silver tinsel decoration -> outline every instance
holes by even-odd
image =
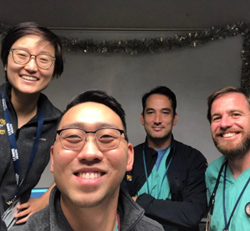
[[[244,39],[241,53],[242,61],[241,87],[250,92],[250,25],[240,20],[239,22],[222,26],[214,26],[208,29],[195,32],[191,32],[183,35],[176,35],[172,37],[160,38],[150,38],[127,40],[94,41],[93,39],[88,39],[80,40],[82,39],[61,37],[64,49],[69,52],[76,51],[82,51],[83,54],[90,53],[95,53],[108,55],[109,54],[126,54],[131,55],[148,54],[152,54],[185,47],[192,47],[194,48],[212,41],[214,41],[238,35],[242,35]],[[0,24],[0,38],[2,39],[11,26],[1,23]]]

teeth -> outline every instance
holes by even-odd
[[[79,177],[86,179],[94,179],[99,177],[102,175],[99,173],[95,173],[91,172],[93,173],[81,173],[80,172]]]
[[[223,134],[223,137],[227,138],[230,137],[234,136],[236,134],[234,133],[225,133],[227,134]]]
[[[28,76],[22,76],[23,79],[27,80],[38,81],[38,79],[34,77]]]

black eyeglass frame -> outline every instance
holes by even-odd
[[[65,130],[72,129],[77,129],[83,131],[87,134],[89,133],[93,133],[94,135],[94,139],[96,144],[99,148],[101,150],[111,150],[116,149],[119,145],[122,137],[121,136],[123,133],[126,141],[127,141],[125,133],[125,131],[117,128],[100,128],[94,131],[87,131],[81,128],[65,128],[63,129],[57,130],[56,132],[59,136],[60,142],[63,148],[67,150],[72,150],[70,149],[65,148],[61,141],[61,132]],[[96,139],[96,132],[100,131],[98,130],[102,130],[104,129],[111,129],[116,130],[120,132],[120,138],[118,144],[113,148],[106,148],[100,147]],[[83,148],[87,140],[87,136],[86,136],[82,146],[80,150]]]
[[[12,53],[12,57],[15,63],[19,64],[20,65],[25,65],[30,62],[32,56],[35,57],[35,61],[37,66],[42,69],[46,70],[50,68],[54,62],[55,62],[56,58],[48,54],[45,55],[49,57],[50,57],[52,61],[50,65],[47,67],[46,68],[44,67],[39,66],[39,64],[37,62],[37,56],[41,55],[42,54],[34,55],[29,53],[28,51],[20,49],[11,49],[8,51]],[[21,50],[29,54],[29,58],[27,62],[21,63],[23,62],[18,62],[14,57],[14,51],[16,50]]]

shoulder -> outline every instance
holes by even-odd
[[[217,180],[218,174],[223,163],[226,157],[222,156],[221,157],[210,163],[206,171],[205,176],[206,182],[208,193],[209,194],[211,195],[212,191]]]
[[[145,216],[144,213],[145,212],[137,203],[133,201],[131,197],[127,192],[122,189],[121,188],[119,197],[118,210],[120,214],[122,214],[121,220],[122,230],[141,231],[141,230],[146,231],[164,231],[163,227],[157,222]]]
[[[209,165],[206,171],[206,176],[212,178],[217,178],[218,173],[225,159],[225,158],[226,157],[222,156],[220,157],[209,164]]]
[[[0,91],[4,90],[6,85],[6,83],[4,83],[0,85]]]
[[[35,231],[33,230],[40,231],[45,231],[50,230],[49,225],[50,224],[49,217],[49,213],[48,206],[42,210],[38,212],[31,215],[27,222],[23,225],[20,225],[14,226],[9,230],[12,231]]]
[[[204,156],[200,151],[195,148],[194,148],[191,146],[175,140],[173,140],[171,145],[173,150],[176,156],[177,154],[182,155],[182,157],[194,160],[197,159],[207,162],[205,157]]]
[[[154,154],[157,152],[152,148],[148,147],[148,146],[147,142],[146,142],[139,144],[134,147],[134,150],[135,156],[138,155],[142,155],[143,151],[144,151],[148,154]]]
[[[161,224],[160,224],[154,220],[153,220],[149,218],[144,215],[142,219],[140,221],[137,226],[138,229],[136,230],[151,231],[164,231],[164,230]]]
[[[39,104],[41,105],[43,112],[45,118],[54,118],[58,119],[61,115],[62,113],[59,109],[54,106],[48,98],[48,97],[41,93],[40,96],[39,100]]]
[[[145,145],[145,143],[140,143],[142,144],[139,144],[134,147],[134,151],[137,152],[142,152],[143,149]]]

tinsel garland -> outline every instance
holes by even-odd
[[[250,92],[250,25],[242,21],[235,23],[222,26],[214,26],[208,29],[192,32],[182,35],[176,35],[172,37],[160,38],[152,38],[125,40],[96,41],[92,39],[82,39],[61,37],[64,49],[68,51],[81,51],[84,53],[113,54],[113,53],[120,54],[138,55],[139,54],[152,54],[185,47],[196,47],[215,40],[223,39],[241,34],[243,37],[243,45],[241,53],[242,61],[241,86],[246,90]],[[0,23],[0,38],[4,37],[7,31],[12,27],[3,23]]]

